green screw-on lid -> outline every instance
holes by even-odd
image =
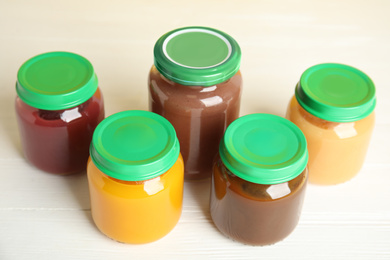
[[[218,30],[206,27],[184,27],[169,32],[162,36],[156,43],[154,49],[154,62],[155,66],[162,75],[168,79],[183,85],[209,86],[223,82],[229,79],[239,70],[241,57],[241,51],[239,46],[235,40],[225,33]]]
[[[135,110],[133,111],[125,111],[114,114],[103,120],[97,127],[94,132],[90,150],[91,158],[97,168],[106,174],[114,178],[127,181],[140,181],[150,179],[158,176],[162,174],[172,167],[177,160],[180,152],[180,146],[174,128],[166,119],[161,116],[151,112]]]
[[[219,151],[221,159],[227,168],[234,174],[243,179],[254,183],[263,184],[276,184],[288,181],[299,175],[306,167],[308,160],[308,153],[306,140],[302,132],[298,127],[288,120],[278,116],[267,114],[251,114],[239,118],[229,125],[221,142]]]
[[[18,95],[23,101],[29,105],[40,109],[51,110],[57,110],[69,108],[76,106],[86,101],[93,96],[98,86],[98,81],[92,65],[88,60],[81,56],[73,53],[65,52],[51,52],[38,55],[28,60],[20,67],[17,77],[16,90]]]
[[[375,87],[371,79],[363,72],[355,68],[341,64],[327,63],[313,66],[306,70],[302,75],[295,92],[296,97],[301,106],[310,113],[322,119],[335,122],[353,122],[364,118],[370,114],[374,109],[376,104]]]

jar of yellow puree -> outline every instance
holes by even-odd
[[[309,182],[324,185],[338,184],[347,181],[356,175],[362,167],[368,147],[374,126],[375,118],[374,111],[376,100],[374,83],[365,73],[353,67],[341,64],[327,63],[313,66],[307,69],[302,75],[295,89],[295,94],[288,107],[286,117],[298,126],[306,136],[309,154],[308,168],[310,173]]]
[[[95,130],[90,148],[90,157],[87,168],[91,205],[92,217],[99,230],[109,237],[120,242],[136,244],[152,242],[165,236],[174,228],[180,217],[182,209],[184,166],[179,144],[174,128],[166,119],[154,113],[146,111],[124,111],[110,116],[103,120]]]

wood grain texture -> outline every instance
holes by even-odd
[[[390,91],[389,82],[390,60],[390,1],[381,0],[363,1],[311,1],[307,0],[291,1],[227,1],[201,0],[189,3],[181,1],[128,1],[124,0],[96,1],[2,0],[0,4],[0,260],[30,259],[276,259],[390,259],[390,134]],[[153,62],[153,45],[160,35],[172,29],[188,25],[202,25],[218,28],[232,35],[241,45],[243,55],[241,69],[244,80],[241,114],[264,112],[283,116],[295,85],[303,71],[311,65],[324,62],[339,62],[354,66],[366,72],[375,82],[377,89],[376,125],[364,167],[356,178],[344,184],[327,187],[309,185],[300,222],[296,229],[288,238],[272,246],[256,247],[239,244],[221,235],[211,221],[208,206],[210,183],[206,181],[185,184],[183,213],[179,223],[171,233],[157,242],[144,245],[127,245],[115,242],[101,234],[95,227],[91,218],[86,173],[63,177],[43,173],[27,163],[22,156],[14,112],[15,84],[17,70],[24,61],[39,53],[58,50],[77,52],[88,58],[94,66],[104,95],[107,115],[127,109],[148,109],[147,74]]]

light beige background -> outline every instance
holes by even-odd
[[[0,247],[0,259],[188,259],[216,258],[221,259],[390,259],[390,137],[390,79],[390,1],[339,1],[335,0],[321,1],[233,1],[201,0],[192,2],[180,1],[133,1],[129,0],[93,1],[42,1],[0,0]],[[147,74],[153,62],[153,46],[158,37],[170,30],[187,25],[200,25],[214,27],[229,33],[240,43],[243,55],[241,68],[244,80],[241,114],[264,112],[283,116],[295,86],[302,72],[311,65],[324,62],[337,62],[352,65],[366,72],[377,85],[377,123],[365,165],[358,176],[345,184],[329,187],[309,185],[300,223],[293,234],[278,244],[266,247],[245,246],[230,240],[220,234],[212,224],[208,210],[209,182],[185,183],[183,214],[176,228],[166,237],[155,243],[137,246],[120,244],[107,238],[96,229],[91,218],[86,174],[65,177],[53,176],[35,169],[24,161],[21,151],[13,107],[16,75],[19,66],[27,59],[42,52],[62,50],[82,54],[93,63],[104,95],[107,115],[127,109],[148,109]]]

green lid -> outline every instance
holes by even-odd
[[[180,146],[174,128],[166,119],[161,116],[151,112],[135,110],[133,111],[125,111],[114,114],[103,120],[97,127],[94,132],[90,150],[91,159],[98,168],[107,175],[120,180],[131,181],[140,181],[150,179],[161,175],[173,166],[177,160],[180,152]]]
[[[40,109],[51,110],[58,110],[70,108],[78,105],[86,101],[93,96],[98,86],[98,81],[92,65],[88,60],[81,56],[73,53],[65,52],[49,52],[34,57],[28,60],[20,67],[17,77],[16,90],[19,98],[29,105]]]
[[[304,72],[296,88],[295,94],[298,101],[301,106],[310,113],[322,119],[335,122],[353,122],[365,118],[374,110],[376,102],[375,91],[375,86],[371,79],[363,72],[355,68],[341,64],[328,63],[326,64],[321,64],[311,67]]]
[[[278,116],[267,114],[251,114],[239,118],[229,125],[221,142],[219,151],[221,159],[227,168],[233,173],[239,177],[247,181],[260,184],[279,184],[291,180],[300,174],[306,167],[308,160],[308,153],[306,140],[302,132],[298,127],[288,120]]]
[[[183,85],[204,86],[209,86],[223,82],[229,79],[239,70],[241,57],[241,51],[239,46],[235,40],[225,33],[215,29],[204,27],[183,27],[164,34],[156,43],[154,49],[154,62],[155,66],[162,75],[168,79]]]

